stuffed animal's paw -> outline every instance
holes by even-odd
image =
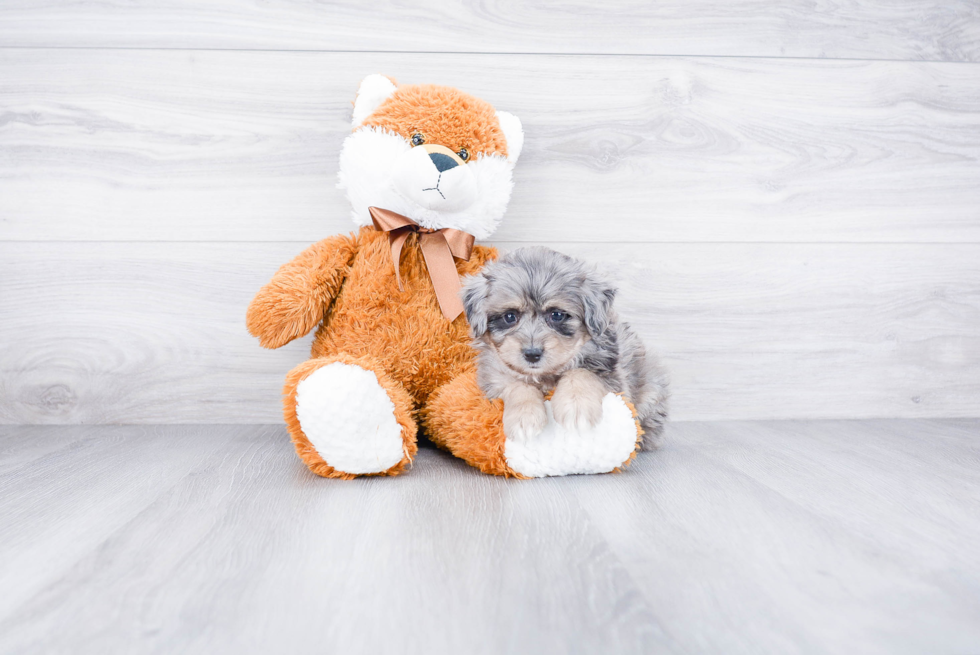
[[[578,474],[605,473],[626,465],[637,448],[638,426],[630,407],[623,398],[609,392],[603,399],[601,419],[597,425],[586,430],[568,429],[551,420],[545,430],[532,439],[521,441],[508,437],[505,443],[504,456],[508,466],[517,473],[526,477],[536,477]],[[550,415],[554,415],[554,400],[545,403]]]
[[[303,445],[309,444],[320,460],[342,477],[400,471],[399,464],[410,458],[410,451],[414,446],[415,425],[408,420],[410,400],[403,391],[392,397],[392,389],[382,385],[376,372],[336,360],[315,370],[300,381],[295,388],[294,404],[297,430],[292,436]]]
[[[300,301],[281,291],[273,283],[263,288],[249,305],[246,318],[246,325],[249,332],[260,339],[260,344],[266,348],[278,348],[309,332],[322,317],[322,312],[311,311],[310,306],[316,308],[316,304]]]

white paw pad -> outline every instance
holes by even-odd
[[[397,464],[403,457],[402,426],[396,421],[394,404],[379,383],[374,373],[357,366],[336,362],[320,368],[299,383],[296,394],[296,413],[304,434],[327,464],[339,471],[354,474],[380,473]]]
[[[548,418],[548,424],[543,432],[531,438],[519,440],[506,438],[504,457],[513,470],[528,477],[537,477],[602,473],[609,472],[622,465],[636,448],[637,431],[635,422],[630,408],[620,396],[610,393],[602,399],[603,417],[596,426],[580,430],[564,428],[555,421],[550,401],[545,402]]]

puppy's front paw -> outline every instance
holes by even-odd
[[[602,397],[596,398],[574,397],[569,394],[558,395],[557,390],[552,400],[552,408],[556,422],[567,429],[585,430],[598,424],[602,417]]]
[[[528,401],[509,404],[505,402],[503,419],[505,435],[510,439],[519,440],[527,440],[540,434],[547,425],[547,414],[543,402]]]
[[[580,374],[573,371],[565,376],[559,381],[551,401],[553,414],[557,423],[567,429],[585,430],[593,427],[598,424],[602,417],[602,402],[605,395],[605,390],[600,382],[591,374],[584,372]]]

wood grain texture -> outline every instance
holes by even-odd
[[[506,241],[891,242],[980,242],[980,64],[683,58],[364,53],[62,50],[0,50],[0,240],[109,240],[312,241],[349,228],[348,203],[334,186],[339,148],[349,129],[350,102],[361,77],[381,70],[407,82],[438,82],[463,87],[522,117],[528,135],[509,212],[495,238]]]
[[[350,653],[649,652],[680,652],[658,623],[628,573],[561,488],[545,485],[511,486],[508,481],[487,477],[429,449],[419,455],[412,473],[380,485],[369,479],[334,486],[312,476],[294,455],[284,428],[226,427],[209,428],[106,428],[101,442],[85,439],[85,449],[66,447],[5,476],[0,501],[0,533],[17,537],[0,541],[0,581],[7,592],[0,613],[0,651],[88,652],[339,652]],[[10,430],[4,441],[39,438],[37,431]],[[50,433],[46,439],[72,439],[70,430]]]
[[[33,453],[6,467],[0,486],[0,652],[93,653],[339,652],[472,653],[842,653],[970,653],[980,644],[980,571],[974,551],[980,532],[980,421],[898,421],[695,423],[671,425],[663,450],[643,454],[622,474],[522,481],[486,477],[442,452],[422,448],[411,471],[398,478],[342,481],[314,478],[294,455],[284,428],[264,426],[0,427],[0,453]]]
[[[980,532],[980,439],[980,424],[976,420],[956,422],[897,421],[674,424],[663,449],[621,478],[595,477],[572,491],[631,573],[663,624],[688,652],[763,653],[968,653],[980,647],[980,608],[975,548]]]
[[[776,3],[759,0],[672,0],[654,3],[620,0],[608,2],[414,2],[301,2],[278,0],[262,2],[159,0],[134,4],[118,0],[95,3],[62,0],[40,3],[29,0],[6,1],[0,9],[0,44],[17,46],[389,51],[562,53],[754,56],[980,61],[980,8],[971,0],[846,2],[814,3],[798,0]]]
[[[604,262],[621,289],[617,305],[652,349],[663,354],[673,379],[673,417],[678,420],[773,418],[823,418],[976,416],[980,404],[980,246],[940,244],[567,244],[550,244],[570,254]],[[308,356],[308,338],[277,351],[264,351],[244,330],[244,312],[252,296],[277,268],[308,244],[116,243],[3,243],[0,252],[0,424],[34,423],[279,422],[281,414],[279,397],[284,373]],[[505,251],[521,244],[503,242]]]

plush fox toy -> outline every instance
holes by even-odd
[[[610,471],[630,461],[636,448],[637,427],[625,401],[606,411],[599,431],[615,431],[617,439],[596,441],[593,435],[565,435],[554,423],[532,444],[510,442],[502,430],[502,401],[488,401],[476,383],[474,355],[460,298],[460,276],[477,273],[497,252],[473,242],[491,236],[506,210],[512,187],[512,171],[524,142],[520,120],[454,88],[429,85],[397,85],[387,77],[373,74],[362,81],[353,107],[353,133],[345,140],[340,156],[339,187],[346,190],[358,232],[331,237],[314,244],[280,269],[249,305],[246,326],[265,348],[277,348],[317,328],[311,357],[288,373],[284,391],[284,418],[299,456],[316,475],[349,479],[361,475],[395,475],[404,471],[416,452],[419,426],[438,445],[487,473],[517,477]],[[585,449],[568,446],[586,436]]]

